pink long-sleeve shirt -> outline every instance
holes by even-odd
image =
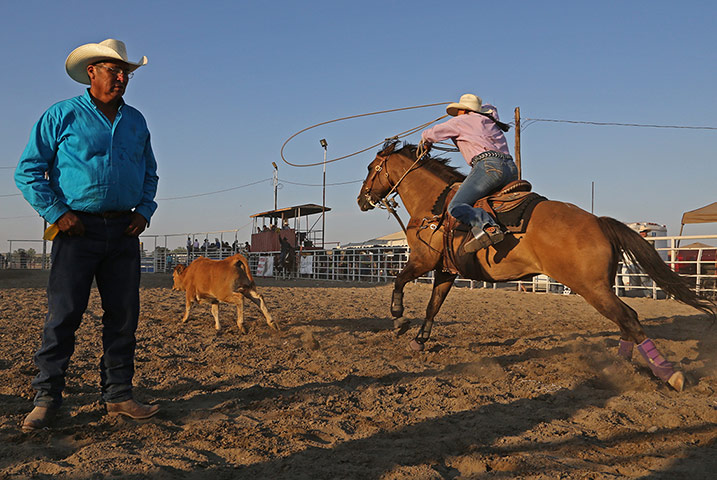
[[[451,139],[458,148],[469,166],[474,156],[489,150],[495,151],[510,155],[505,135],[492,120],[482,115],[472,112],[466,114],[455,116],[444,122],[422,132],[422,140],[432,143]],[[484,107],[490,108],[494,117],[499,120],[497,112],[494,106],[485,104]]]

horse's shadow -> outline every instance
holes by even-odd
[[[576,435],[557,441],[526,441],[516,446],[496,446],[501,438],[519,436],[541,424],[570,420],[576,412],[589,407],[603,408],[613,395],[608,391],[598,391],[585,384],[581,384],[572,389],[565,389],[528,399],[522,398],[507,403],[495,402],[475,408],[417,422],[392,431],[382,431],[368,437],[346,441],[330,448],[323,446],[311,446],[295,454],[235,469],[237,475],[249,477],[296,478],[297,472],[314,472],[315,478],[342,478],[346,479],[383,478],[397,469],[409,469],[428,464],[439,478],[458,478],[463,473],[456,468],[454,460],[461,456],[481,459],[486,478],[493,469],[498,470],[499,458],[521,455],[540,458],[566,454],[564,450],[576,452],[590,448],[619,448],[620,444],[647,440],[652,434],[639,432],[601,439],[585,434]],[[536,475],[557,475],[565,470],[563,464],[555,463],[553,468],[547,468],[538,460],[533,467],[517,461],[515,471],[505,474]],[[677,428],[661,432],[666,435],[682,431]],[[630,455],[626,454],[620,457],[623,462],[630,460]],[[633,459],[638,460],[644,455],[635,453]]]

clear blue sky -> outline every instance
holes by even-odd
[[[512,121],[514,107],[520,107],[523,118],[533,118],[671,125],[717,126],[717,32],[714,27],[717,5],[711,1],[525,1],[503,2],[348,1],[198,2],[144,0],[115,3],[96,1],[6,1],[0,12],[0,57],[4,60],[0,96],[0,251],[7,251],[7,239],[40,238],[42,221],[17,193],[11,175],[34,123],[49,105],[83,92],[64,72],[64,59],[75,46],[112,37],[125,41],[131,60],[146,55],[150,62],[131,81],[124,99],[144,113],[148,122],[159,167],[158,210],[147,233],[162,234],[243,228],[240,242],[249,238],[249,215],[273,208],[272,160],[280,166],[279,206],[321,202],[322,167],[296,168],[283,164],[278,153],[284,141],[301,128],[338,117],[405,106],[456,100],[463,93],[472,92],[498,107],[503,120]],[[649,221],[668,225],[668,234],[677,235],[682,213],[716,201],[715,172],[716,131],[591,126],[540,122],[527,126],[522,135],[523,174],[542,195],[591,209],[591,182],[595,182],[595,213],[626,221]],[[294,163],[322,161],[321,137],[328,140],[329,159],[349,153],[444,114],[441,107],[343,122],[307,132],[287,145],[286,155]],[[360,212],[355,201],[361,183],[338,186],[329,184],[363,179],[374,152],[327,165],[327,241],[360,241],[399,230],[397,223],[384,212]],[[267,178],[257,185],[190,199],[161,200],[246,185]],[[715,224],[688,227],[686,233],[717,233]],[[466,166],[454,155],[453,164]]]

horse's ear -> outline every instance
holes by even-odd
[[[387,138],[384,143],[381,151],[377,154],[381,156],[386,156],[394,152],[397,146],[400,142],[396,136],[391,138]]]

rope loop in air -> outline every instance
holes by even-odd
[[[283,161],[287,164],[294,167],[309,167],[321,165],[338,161],[360,154],[384,144],[384,140],[365,148],[350,154],[324,161],[305,164],[292,163],[287,160],[284,155],[284,149],[289,142],[297,136],[305,132],[314,128],[336,122],[368,116],[408,110],[446,105],[451,102],[436,103],[413,106],[379,111],[342,117],[312,125],[301,130],[290,136],[284,143],[281,148],[280,154]],[[440,117],[395,135],[391,138],[403,138],[425,128],[430,125],[447,117],[447,114]]]

